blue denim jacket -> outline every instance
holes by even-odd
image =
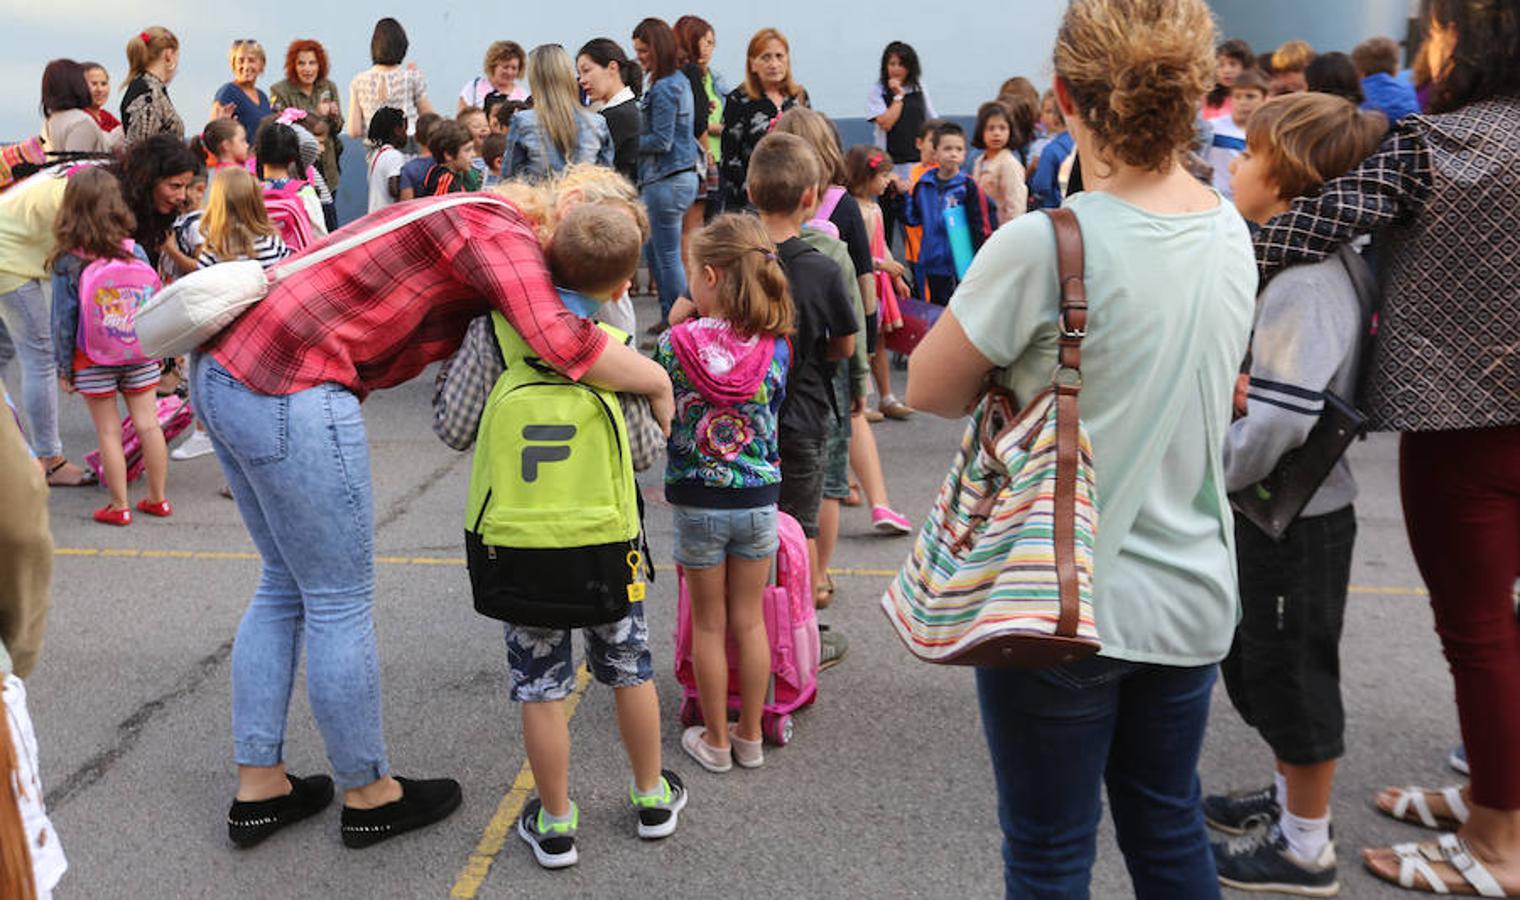
[[[641,96],[642,128],[639,141],[638,175],[641,186],[696,167],[699,148],[693,136],[693,104],[690,83],[683,73],[677,71],[658,80]]]
[[[533,109],[518,111],[510,121],[508,144],[504,155],[503,177],[545,179],[562,170],[570,163],[593,163],[611,167],[614,159],[614,146],[605,121],[601,116],[584,111],[577,114],[577,145],[572,158],[567,161],[542,130]]]

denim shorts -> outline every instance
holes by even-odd
[[[773,505],[742,509],[713,509],[677,505],[672,507],[675,525],[674,559],[681,566],[692,569],[705,569],[721,564],[731,555],[750,560],[765,559],[777,552],[779,544],[777,529],[777,507]]]
[[[558,701],[570,696],[575,684],[571,630],[514,625],[509,623],[504,626],[510,673],[510,697],[515,701],[526,702]],[[614,688],[633,687],[653,679],[652,659],[647,643],[648,631],[641,602],[632,604],[628,615],[614,623],[584,628],[585,650],[590,669],[597,681]]]

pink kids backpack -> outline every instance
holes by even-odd
[[[132,365],[151,361],[139,344],[135,323],[137,313],[161,287],[162,283],[153,267],[135,255],[136,245],[128,240],[124,245],[131,255],[124,259],[96,259],[86,265],[80,276],[77,341],[91,361],[99,365]]]
[[[293,179],[280,188],[265,188],[264,201],[269,218],[284,242],[294,252],[299,252],[313,242],[314,234],[306,205],[298,193],[308,185],[305,181]]]

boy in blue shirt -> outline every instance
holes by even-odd
[[[419,151],[418,155],[403,165],[399,177],[399,200],[406,201],[422,195],[420,188],[434,162],[429,145],[433,129],[444,120],[437,113],[426,113],[419,116],[416,124],[415,138]]]
[[[1379,36],[1369,39],[1356,47],[1352,53],[1352,62],[1361,78],[1361,85],[1366,99],[1361,109],[1381,111],[1391,124],[1406,115],[1420,111],[1417,95],[1412,85],[1398,78],[1399,47],[1391,38]]]
[[[989,233],[986,203],[974,180],[962,170],[966,155],[966,136],[960,125],[946,122],[933,132],[933,146],[937,167],[918,180],[907,205],[905,218],[908,225],[922,226],[923,232],[915,274],[920,295],[931,302],[941,305],[947,304],[959,280],[945,217],[945,210],[957,206],[964,208],[973,250],[979,249]]]

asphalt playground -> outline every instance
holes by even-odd
[[[581,808],[580,865],[564,872],[543,872],[511,828],[531,789],[515,709],[506,696],[506,662],[500,626],[473,613],[463,561],[462,526],[470,459],[443,446],[429,430],[432,369],[410,385],[372,395],[363,406],[374,460],[377,608],[388,754],[398,775],[455,777],[464,785],[464,806],[442,825],[357,852],[340,845],[337,806],[248,852],[231,849],[223,821],[235,785],[229,729],[229,661],[232,636],[258,576],[257,557],[232,503],[217,494],[223,480],[214,457],[171,463],[169,489],[176,515],[119,529],[92,523],[88,514],[105,501],[99,489],[56,489],[50,502],[56,557],[48,641],[29,687],[50,811],[70,862],[59,898],[692,897],[991,898],[1001,896],[1000,840],[990,771],[969,670],[917,663],[906,654],[879,611],[878,598],[912,539],[873,536],[865,509],[846,509],[835,564],[839,596],[821,618],[851,641],[846,661],[822,675],[819,702],[798,715],[792,744],[768,750],[763,769],[707,774],[679,751],[679,688],[672,673],[675,600],[670,521],[655,471],[644,474],[651,544],[660,569],[647,600],[669,766],[685,776],[692,797],[673,838],[653,844],[637,839],[609,690],[592,683],[576,693],[571,791]],[[1361,869],[1359,848],[1425,837],[1372,811],[1371,794],[1382,785],[1455,783],[1443,760],[1457,737],[1451,685],[1404,535],[1398,500],[1396,439],[1382,434],[1354,447],[1359,534],[1342,656],[1349,737],[1333,807],[1344,898],[1397,896]],[[961,424],[922,416],[875,426],[894,505],[917,521],[925,513],[959,439]],[[1258,786],[1270,780],[1267,749],[1234,713],[1219,687],[1201,768],[1205,790]],[[328,771],[320,739],[300,689],[290,714],[286,761],[297,774]],[[1123,860],[1105,822],[1091,890],[1095,898],[1130,896]],[[96,443],[87,413],[78,398],[62,398],[65,447],[76,462]],[[14,393],[21,385],[14,365],[3,375]]]

